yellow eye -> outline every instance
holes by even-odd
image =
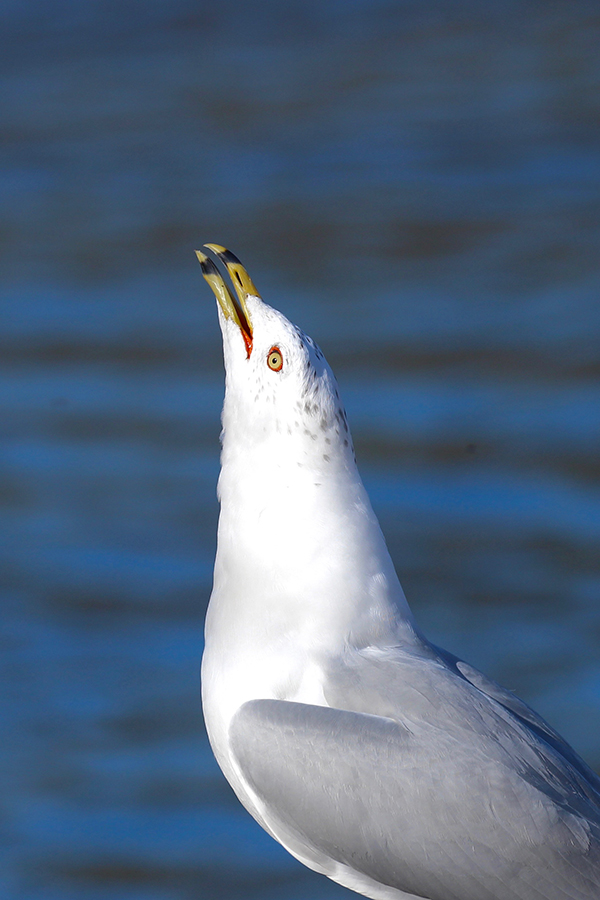
[[[270,369],[277,372],[281,370],[283,366],[283,357],[281,352],[279,348],[274,345],[269,351],[267,358],[267,363]]]

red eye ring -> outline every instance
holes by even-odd
[[[273,345],[267,355],[267,365],[272,371],[279,372],[283,366],[283,356],[279,347]]]

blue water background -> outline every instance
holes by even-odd
[[[256,2],[6,0],[0,4],[1,258],[2,266],[0,519],[2,531],[0,896],[18,900],[191,900],[195,898],[341,898],[351,894],[303,868],[262,832],[237,803],[211,757],[199,708],[199,664],[215,543],[222,364],[214,302],[192,252],[206,240],[226,244],[242,258],[265,297],[317,339],[339,377],[362,471],[411,605],[428,635],[517,691],[555,725],[595,767],[600,767],[600,18],[597,3],[375,0]]]

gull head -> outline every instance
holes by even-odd
[[[255,463],[266,460],[274,469],[305,468],[318,472],[334,467],[354,468],[354,455],[346,417],[335,378],[321,351],[314,341],[278,311],[263,302],[244,266],[232,253],[219,245],[209,244],[209,248],[225,266],[235,290],[235,295],[231,292],[214,263],[204,254],[197,251],[204,275],[216,296],[222,336],[226,374],[226,393],[223,414],[224,461],[230,449],[234,446],[248,458],[250,453]]]

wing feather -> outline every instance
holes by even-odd
[[[596,900],[600,895],[600,813],[592,787],[559,751],[525,726],[521,718],[448,669],[447,680],[436,674],[434,695],[413,659],[411,687],[397,688],[403,673],[397,659],[390,670],[394,677],[382,679],[381,667],[363,659],[360,678],[329,675],[329,695],[344,694],[347,704],[372,704],[377,683],[396,693],[402,713],[376,715],[357,709],[331,708],[278,700],[256,700],[245,703],[234,716],[230,729],[231,746],[243,776],[268,809],[274,833],[285,834],[287,847],[313,848],[315,859],[325,856],[381,884],[429,900]],[[381,709],[393,706],[388,695],[379,698]],[[432,674],[430,658],[421,671]]]

